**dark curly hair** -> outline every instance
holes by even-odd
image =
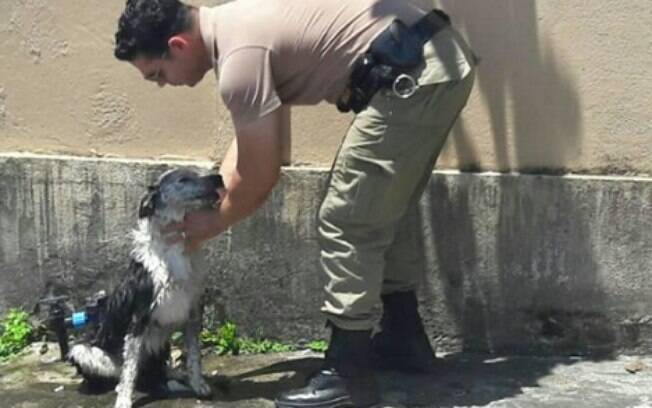
[[[167,42],[171,37],[189,29],[191,24],[190,13],[192,7],[175,0],[127,0],[125,8],[119,19],[118,29],[115,35],[116,44],[114,54],[117,59],[130,62],[139,56],[153,58],[161,56],[168,48]]]

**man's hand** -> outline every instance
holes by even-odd
[[[219,227],[219,209],[207,209],[205,210],[197,210],[186,214],[185,218],[182,222],[172,223],[165,226],[161,230],[165,235],[166,242],[169,244],[174,244],[185,240],[185,247],[186,253],[191,253],[196,252],[204,241],[213,238],[222,232]]]

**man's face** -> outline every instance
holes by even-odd
[[[156,83],[161,87],[166,85],[177,86],[188,86],[192,87],[201,81],[206,72],[201,66],[195,57],[193,59],[191,54],[172,51],[173,52],[167,52],[159,58],[151,58],[140,56],[135,59],[131,62],[141,73],[145,79]]]

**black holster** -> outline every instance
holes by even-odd
[[[358,113],[366,107],[376,92],[383,88],[391,88],[395,85],[395,81],[403,74],[407,74],[417,68],[423,61],[423,45],[440,30],[450,25],[450,18],[443,11],[435,9],[408,28],[405,23],[397,19],[373,40],[367,52],[358,58],[354,64],[347,89],[337,102],[338,111],[345,112],[351,111]]]

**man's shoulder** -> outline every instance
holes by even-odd
[[[247,94],[256,89],[261,89],[261,87],[273,86],[273,78],[270,59],[271,50],[261,46],[242,46],[231,50],[220,56],[218,68],[219,74],[218,81],[220,90],[223,96],[228,95],[234,96],[237,95]]]
[[[220,58],[219,73],[219,91],[223,101],[234,117],[240,117],[242,122],[249,122],[254,119],[261,117],[279,107],[281,103],[276,91],[276,85],[273,75],[270,59],[271,51],[265,47],[253,46],[244,46],[233,50]]]
[[[269,56],[272,52],[271,48],[263,44],[243,43],[229,49],[220,55],[220,69],[224,69],[227,65],[229,68],[236,67],[243,64],[266,63],[269,58]],[[249,65],[248,68],[255,68],[257,67]]]

